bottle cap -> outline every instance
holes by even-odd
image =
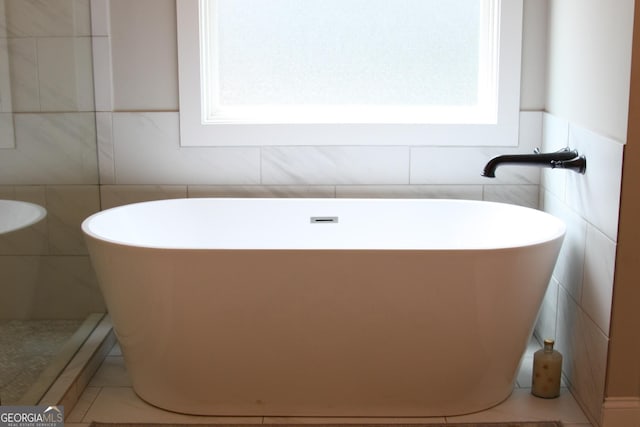
[[[555,342],[554,339],[544,339],[544,345],[549,345],[553,346]]]

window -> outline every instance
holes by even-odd
[[[520,81],[520,50],[522,11],[522,0],[180,0],[178,4],[178,26],[181,146],[295,145],[517,145]]]

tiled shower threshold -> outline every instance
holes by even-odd
[[[60,349],[44,370],[40,374],[37,379],[24,395],[20,399],[17,405],[32,405],[40,401],[40,400],[55,381],[56,379],[83,344],[85,340],[103,317],[104,313],[95,313],[88,316],[79,327]]]
[[[86,339],[103,317],[105,313],[95,313],[82,320],[33,319],[27,320],[4,320],[0,322],[0,367],[2,375],[0,379],[0,398],[3,405],[27,406],[36,404],[42,397],[83,344]]]
[[[56,381],[43,382],[48,388],[43,396],[38,400],[33,400],[40,405],[63,405],[67,413],[71,411],[89,382],[100,366],[109,352],[116,342],[109,316],[101,313],[89,317],[64,348],[57,360],[50,365],[51,370],[42,374],[57,375]],[[42,390],[33,390],[33,396],[42,395]],[[65,364],[64,368],[60,374],[60,364]],[[70,352],[75,354],[69,362]]]

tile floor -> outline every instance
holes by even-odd
[[[550,400],[536,398],[530,394],[530,386],[532,355],[539,345],[533,339],[522,361],[522,367],[517,380],[517,386],[510,398],[498,406],[482,412],[462,416],[425,418],[378,418],[258,417],[213,417],[191,416],[164,411],[142,401],[133,391],[120,350],[117,344],[106,358],[94,376],[75,407],[68,416],[65,425],[69,427],[87,427],[92,421],[109,422],[184,423],[239,424],[243,423],[260,424],[313,423],[420,423],[429,424],[514,421],[536,421],[561,420],[565,427],[592,427],[588,420],[568,390],[564,387],[559,398]]]

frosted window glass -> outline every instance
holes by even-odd
[[[479,51],[481,0],[216,0],[216,26],[214,48],[217,52],[217,104],[221,106],[266,105],[428,105],[458,106],[473,105],[478,102]]]

